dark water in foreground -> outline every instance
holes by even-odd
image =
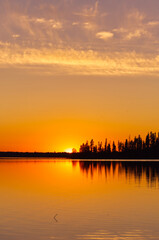
[[[48,161],[48,160],[39,161],[10,160],[0,160],[0,239],[5,240],[43,240],[60,239],[69,240],[73,239],[128,240],[159,239],[159,162],[127,162],[123,161],[115,162],[94,162],[59,160]]]

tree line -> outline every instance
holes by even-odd
[[[137,138],[135,135],[134,139],[126,139],[123,141],[118,141],[117,146],[114,140],[111,145],[110,141],[109,144],[106,137],[104,144],[102,143],[104,142],[99,141],[98,144],[95,144],[94,140],[92,138],[90,142],[86,141],[86,143],[81,144],[80,147],[79,152],[82,153],[110,153],[148,153],[146,152],[153,153],[151,152],[159,153],[159,133],[153,132],[155,133],[151,132],[147,134],[145,139],[142,139],[142,138],[139,134]]]

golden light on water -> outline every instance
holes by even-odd
[[[66,240],[75,239],[99,239],[112,240],[117,239],[128,240],[148,240],[153,239],[157,240],[159,235],[158,227],[159,223],[159,210],[158,205],[159,193],[158,189],[159,169],[159,163],[123,161],[122,162],[86,161],[69,161],[61,159],[53,161],[46,159],[35,161],[35,159],[21,161],[8,159],[8,162],[1,161],[0,168],[0,204],[1,208],[0,215],[0,232],[4,237],[0,238],[9,240],[12,233],[13,239],[21,240],[23,235],[29,233],[30,239],[36,239],[40,240],[47,239],[62,239]],[[34,226],[40,226],[35,229]],[[9,233],[7,229],[11,229]]]

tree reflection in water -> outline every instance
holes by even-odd
[[[90,176],[93,178],[95,174],[102,175],[103,177],[103,173],[106,179],[111,176],[113,178],[117,177],[119,178],[125,176],[126,179],[134,179],[140,183],[141,179],[146,179],[147,183],[151,186],[156,186],[156,183],[158,186],[159,180],[159,162],[157,161],[79,161],[79,166],[81,171],[88,176]],[[75,167],[76,167],[77,162],[72,162],[74,168]]]

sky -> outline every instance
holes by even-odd
[[[103,141],[107,137],[109,141],[128,138],[139,134],[144,137],[150,131],[159,131],[159,113],[158,109],[159,99],[159,18],[158,14],[159,4],[158,0],[73,0],[0,0],[0,107],[0,151],[63,151],[74,147],[78,150],[81,143],[87,140]]]

